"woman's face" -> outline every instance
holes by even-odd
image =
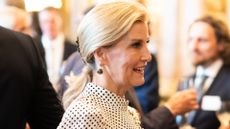
[[[103,49],[105,50],[106,62],[104,66],[104,70],[107,72],[109,77],[112,81],[114,83],[119,86],[133,86],[142,85],[144,82],[144,70],[147,63],[147,62],[151,60],[151,56],[147,48],[147,44],[149,39],[148,27],[145,23],[141,22],[136,22],[131,28],[127,34],[113,46],[109,48]]]

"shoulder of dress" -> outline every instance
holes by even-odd
[[[77,101],[68,108],[65,113],[59,126],[60,127],[78,128],[80,129],[87,128],[99,128],[103,126],[102,124],[105,119],[104,114],[100,109],[93,106],[94,107],[89,106],[91,105],[82,101],[79,102]]]
[[[103,111],[101,107],[92,96],[84,97],[79,96],[79,97],[75,99],[66,111],[66,112],[68,111],[72,112],[76,112],[76,110],[85,111],[87,113],[102,114],[103,114]]]

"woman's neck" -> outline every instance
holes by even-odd
[[[111,78],[111,77],[105,75],[105,73],[101,74],[93,73],[93,77],[92,82],[114,93],[119,96],[123,97],[125,94],[127,90],[126,91],[125,86],[119,85],[114,82]]]

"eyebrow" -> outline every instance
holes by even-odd
[[[144,40],[138,39],[131,39],[131,41],[136,41],[141,42],[145,42]],[[149,42],[149,40],[151,39],[147,38],[146,42]]]

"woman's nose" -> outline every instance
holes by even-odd
[[[142,58],[143,61],[149,62],[152,58],[151,54],[148,49],[147,46],[146,46],[142,53],[143,53]]]

